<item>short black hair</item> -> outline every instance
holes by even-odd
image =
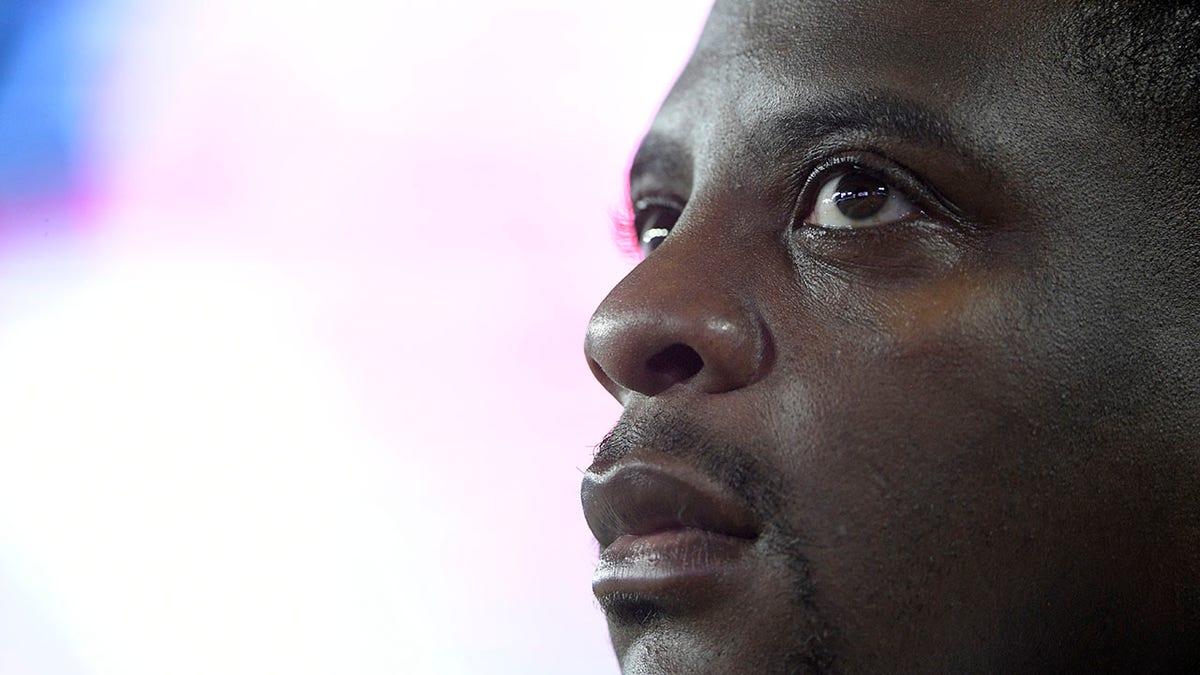
[[[1068,66],[1073,76],[1086,85],[1091,85],[1124,123],[1136,132],[1154,135],[1160,139],[1184,135],[1194,144],[1200,137],[1200,0],[1077,0],[1066,25],[1063,43],[1067,46]]]

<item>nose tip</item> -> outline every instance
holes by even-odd
[[[615,289],[595,313],[589,326],[585,346],[590,366],[597,379],[623,404],[631,391],[652,397],[674,387],[685,386],[702,393],[715,394],[739,389],[753,382],[763,373],[771,355],[770,339],[763,325],[755,316],[730,298],[720,293],[689,293],[680,298],[658,293],[652,301],[628,302],[626,292],[637,296],[636,289],[628,288],[629,278]]]

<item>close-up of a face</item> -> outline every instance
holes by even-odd
[[[586,358],[597,379],[624,407],[583,480],[584,515],[602,550],[593,583],[621,668],[628,673],[1171,671],[1200,661],[1200,231],[1195,45],[1200,16],[1194,4],[846,2],[718,0],[691,59],[659,111],[632,163],[629,180],[633,228],[645,257],[597,308],[586,335]]]

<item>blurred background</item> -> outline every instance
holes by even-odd
[[[580,353],[590,311],[635,261],[617,246],[610,215],[622,207],[624,173],[636,143],[699,33],[709,0],[574,2],[531,0],[285,2],[281,0],[0,0],[0,673],[7,675],[279,673],[615,673],[617,669],[589,583],[597,553],[579,510],[578,479],[620,408],[592,380]]]

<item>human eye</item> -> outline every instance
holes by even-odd
[[[846,230],[878,227],[911,220],[923,214],[922,210],[913,204],[904,193],[879,173],[860,166],[852,166],[831,172],[817,181],[819,188],[812,206],[802,222],[806,225],[827,230]]]
[[[670,199],[657,197],[637,199],[633,204],[633,226],[639,247],[644,257],[656,249],[665,239],[673,229],[682,212],[682,205]]]
[[[926,179],[910,168],[888,158],[868,152],[855,152],[831,157],[805,173],[807,177],[798,192],[788,238],[799,258],[877,281],[887,278],[908,279],[944,271],[955,265],[970,248],[980,231],[963,213]]]

